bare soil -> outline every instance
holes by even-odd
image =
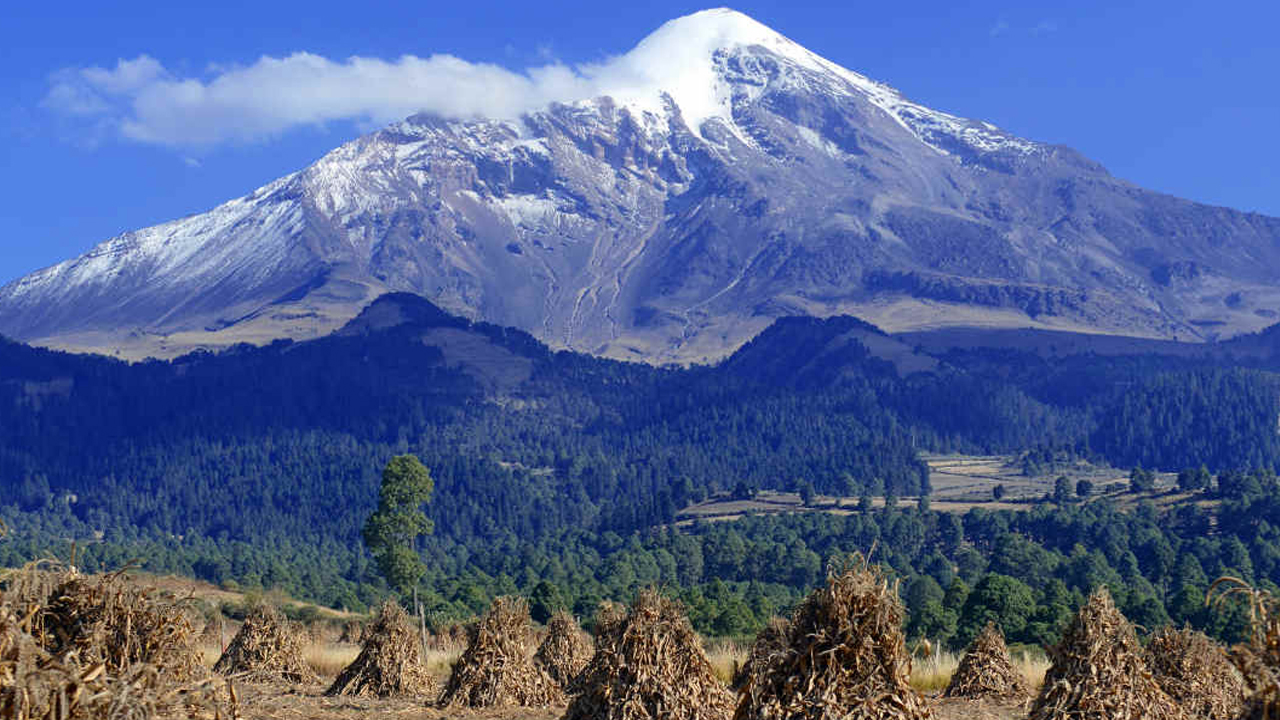
[[[562,706],[540,709],[516,708],[472,710],[455,708],[443,710],[428,706],[426,699],[380,699],[344,697],[332,698],[323,696],[324,685],[293,686],[236,683],[240,717],[250,720],[354,720],[375,717],[414,720],[559,720],[566,708]],[[930,697],[937,720],[1020,720],[1027,715],[1026,705],[1017,703]]]

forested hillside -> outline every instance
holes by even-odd
[[[1043,614],[1085,591],[1089,577],[1145,578],[1134,597],[1166,609],[1186,583],[1138,551],[1155,531],[1169,549],[1193,551],[1205,575],[1227,568],[1279,580],[1267,500],[1280,454],[1278,386],[1268,336],[1250,338],[1250,351],[1202,355],[1052,356],[1009,350],[956,350],[927,356],[852,318],[781,320],[718,367],[659,368],[549,351],[525,333],[448,316],[418,297],[386,296],[333,337],[134,364],[0,343],[0,516],[14,531],[0,546],[0,562],[13,563],[77,544],[86,567],[109,567],[140,556],[149,567],[251,586],[279,586],[332,605],[363,607],[383,591],[359,542],[359,528],[375,503],[379,471],[392,455],[414,452],[432,470],[436,490],[428,508],[436,529],[422,549],[433,565],[422,589],[442,615],[478,608],[495,592],[534,590],[580,607],[654,581],[687,587],[704,628],[732,633],[753,627],[814,582],[833,553],[879,545],[885,561],[924,588],[912,607],[915,623],[967,622],[955,596],[945,603],[923,577],[947,591],[957,575],[975,591],[994,572],[1034,588],[1026,640],[1053,624]],[[930,491],[921,451],[1013,452],[1054,447],[1118,465],[1173,470],[1201,465],[1227,479],[1213,490],[1229,501],[1220,512],[1171,524],[1091,504],[988,518],[894,509],[839,518],[762,519],[669,532],[678,509],[716,493],[813,486],[821,494],[916,496]],[[1000,565],[996,549],[1020,541],[1037,554]],[[1209,539],[1191,529],[1214,522],[1222,535]]]

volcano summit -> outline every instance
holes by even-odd
[[[662,362],[721,358],[780,316],[854,314],[891,331],[963,326],[1052,328],[1110,334],[1209,340],[1252,331],[1276,322],[1280,299],[1280,219],[1199,204],[1136,188],[1069,148],[1023,140],[984,122],[960,118],[913,103],[891,88],[824,59],[743,14],[721,8],[667,22],[628,53],[582,78],[590,94],[509,117],[455,119],[418,115],[341,146],[311,166],[210,211],[113,238],[80,256],[0,287],[0,333],[37,344],[139,356],[176,354],[196,347],[322,335],[342,325],[383,291],[413,291],[460,315],[527,329],[548,344],[607,356]]]

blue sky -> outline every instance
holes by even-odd
[[[527,91],[520,79],[544,86],[560,71],[623,53],[666,20],[709,6],[695,3],[507,2],[258,2],[7,3],[0,16],[6,60],[0,67],[0,283],[83,252],[114,234],[205,210],[306,165],[337,145],[405,112],[413,98],[386,90],[407,77],[465,107],[470,99],[456,88],[494,81],[505,97]],[[989,121],[1030,139],[1070,145],[1139,185],[1200,201],[1280,216],[1280,44],[1275,40],[1280,4],[1272,2],[1073,2],[794,2],[732,5],[819,54],[898,89],[917,102],[952,113]]]

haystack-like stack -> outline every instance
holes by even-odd
[[[423,658],[419,636],[405,611],[398,603],[387,601],[381,608],[376,619],[368,628],[367,636],[361,651],[355,660],[343,670],[324,694],[330,696],[351,695],[385,697],[392,696],[429,696],[433,691],[433,682]]]
[[[1243,711],[1237,716],[1242,720],[1275,720],[1280,717],[1280,599],[1268,591],[1254,588],[1239,578],[1226,577],[1216,580],[1210,591],[1210,602],[1220,602],[1231,597],[1242,597],[1248,602],[1251,621],[1249,642],[1234,646],[1230,653],[1231,661],[1243,677],[1248,696]]]
[[[601,602],[593,619],[593,625],[592,634],[598,651],[602,642],[606,643],[620,636],[620,627],[625,624],[628,614],[628,609],[622,604],[610,601]]]
[[[160,599],[152,591],[129,584],[121,573],[112,573],[95,580],[71,575],[52,590],[43,608],[34,616],[33,633],[44,649],[56,656],[74,652],[80,660],[90,665],[101,663],[115,674],[138,663],[151,664],[159,672],[177,681],[188,681],[206,674],[194,646],[197,638],[189,614],[179,604]]]
[[[591,642],[571,615],[564,611],[558,611],[551,616],[548,622],[546,635],[534,656],[535,662],[539,664],[551,678],[563,688],[568,688],[586,665],[593,653]]]
[[[680,604],[650,589],[641,592],[629,612],[620,618],[614,608],[603,606],[596,620],[596,651],[576,683],[579,693],[571,702],[562,720],[724,720],[732,708],[732,696],[715,675],[699,640]]]
[[[1143,652],[1133,628],[1115,606],[1105,586],[1094,592],[1072,621],[1059,644],[1050,651],[1052,663],[1041,689],[1031,708],[1029,720],[1054,720],[1060,718],[1087,720],[1182,720],[1185,716],[1177,704],[1158,684],[1143,659]]]
[[[1026,679],[1013,665],[1001,630],[992,622],[972,641],[944,692],[945,697],[986,698],[1008,700],[1025,698],[1031,693]]]
[[[878,567],[871,567],[859,557],[852,568],[830,575],[826,586],[813,592],[793,614],[786,655],[777,659],[763,676],[743,688],[734,718],[738,720],[794,720],[820,718],[895,720],[933,717],[923,697],[909,683],[911,660],[901,631],[903,609],[898,595]]]
[[[731,686],[735,691],[740,690],[750,682],[754,682],[766,675],[774,662],[785,657],[789,642],[790,620],[774,616],[756,636],[741,667],[735,671]]]
[[[21,593],[9,593],[0,604],[0,717],[10,720],[180,717],[209,718],[230,716],[220,683],[215,683],[192,662],[178,661],[169,650],[156,651],[157,638],[171,628],[167,623],[187,620],[182,608],[122,582],[119,573],[93,582],[70,573],[63,575],[47,602],[34,604]],[[189,640],[181,623],[171,637],[180,648]],[[197,675],[206,676],[190,682],[182,679]],[[136,629],[127,624],[135,619],[139,623]]]
[[[1146,658],[1154,677],[1161,687],[1182,709],[1188,717],[1210,720],[1228,720],[1236,717],[1241,712],[1246,694],[1243,678],[1232,664],[1223,648],[1202,633],[1188,628],[1180,629],[1166,628],[1154,636],[1148,646]]]
[[[523,598],[501,597],[496,599],[472,632],[467,648],[453,666],[449,680],[439,700],[441,707],[481,707],[504,706],[542,707],[563,703],[563,691],[546,673],[533,662],[530,645],[531,625],[527,602]]]
[[[343,625],[337,640],[338,643],[359,644],[363,645],[368,638],[369,626],[365,623],[358,620],[348,620]]]
[[[303,658],[302,633],[275,608],[264,603],[256,606],[250,611],[242,625],[214,666],[215,672],[256,681],[284,680],[295,683],[316,682],[319,678]]]

